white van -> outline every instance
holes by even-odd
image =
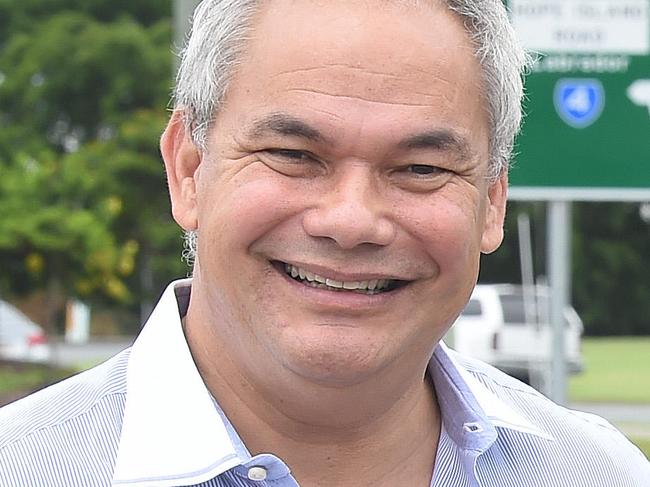
[[[535,291],[529,295],[524,295],[522,286],[507,284],[485,284],[476,286],[467,305],[445,338],[445,342],[459,352],[479,359],[490,364],[519,379],[529,382],[532,373],[541,373],[549,367],[552,355],[552,328],[550,324],[550,304],[549,291],[547,287],[536,286]],[[583,367],[580,342],[583,331],[583,323],[573,307],[567,307],[564,312],[565,322],[565,353],[568,373],[578,373]]]

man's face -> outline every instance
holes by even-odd
[[[334,384],[354,383],[388,367],[424,366],[434,346],[466,303],[477,277],[480,251],[492,251],[500,244],[506,178],[493,185],[487,184],[488,120],[481,94],[480,69],[460,21],[442,7],[399,8],[385,2],[309,1],[272,0],[261,12],[240,68],[231,81],[224,106],[211,129],[207,151],[192,178],[196,193],[174,209],[181,225],[199,230],[198,260],[193,292],[220,337],[246,366],[261,370],[274,364],[310,380]]]

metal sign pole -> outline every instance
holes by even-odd
[[[195,8],[200,2],[200,0],[173,0],[173,14],[174,20],[173,24],[174,28],[173,39],[173,44],[174,52],[180,52],[185,45],[186,37],[190,28],[190,20]],[[174,55],[175,63],[175,71],[178,66],[178,57]]]
[[[551,298],[552,350],[551,375],[551,398],[557,403],[563,405],[567,403],[567,372],[565,352],[565,328],[564,311],[569,301],[570,278],[571,216],[571,203],[566,201],[550,201],[548,205],[547,223],[548,253],[548,268]]]

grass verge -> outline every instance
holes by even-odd
[[[643,452],[648,459],[650,459],[650,438],[637,438],[631,437],[630,440],[633,443]]]
[[[75,373],[75,370],[63,369],[58,369],[37,364],[28,364],[12,362],[0,362],[0,406],[4,405],[12,401],[20,398],[34,391],[59,381]]]
[[[583,355],[585,366],[584,372],[570,378],[569,385],[569,397],[572,402],[598,402],[639,403],[650,404],[650,337],[634,337],[614,338],[587,338],[583,340]]]

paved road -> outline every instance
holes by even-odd
[[[80,345],[61,342],[53,342],[52,359],[53,364],[64,367],[89,367],[104,361],[131,345],[133,337],[118,337],[118,338],[99,340],[94,340],[86,344]]]
[[[639,438],[650,439],[650,405],[638,404],[639,405],[629,404],[595,403],[575,403],[568,406],[575,409],[596,414],[606,419],[613,424],[627,436],[635,438]]]
[[[650,405],[644,405],[614,404],[606,403],[602,404],[596,403],[576,403],[570,405],[571,408],[596,414],[603,417],[611,422],[618,423],[634,422],[645,423],[650,423]]]

